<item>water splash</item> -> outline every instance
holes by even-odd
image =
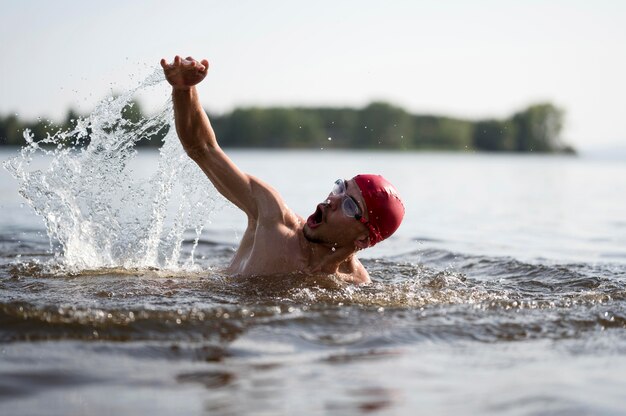
[[[73,128],[37,139],[28,129],[23,133],[27,143],[18,156],[5,162],[4,166],[20,182],[20,193],[34,210],[44,220],[53,251],[64,267],[75,270],[115,267],[132,268],[176,268],[182,265],[193,265],[193,254],[201,233],[215,207],[223,201],[202,173],[185,154],[175,132],[171,99],[156,116],[132,122],[124,113],[133,106],[133,96],[165,83],[160,68],[133,89],[117,97],[110,97],[100,102],[89,116],[76,120]],[[148,178],[136,171],[136,143],[143,139],[155,140],[163,136],[158,166]],[[186,230],[193,230],[195,234],[194,246],[188,258],[182,261],[181,248]],[[37,158],[42,158],[47,169],[35,169],[31,163]]]

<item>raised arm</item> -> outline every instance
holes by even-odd
[[[275,193],[263,183],[241,171],[222,150],[218,144],[215,134],[208,118],[200,103],[195,85],[202,81],[207,73],[209,63],[205,60],[199,62],[190,57],[182,59],[178,55],[170,65],[163,58],[161,62],[166,78],[173,88],[172,92],[176,129],[182,145],[189,157],[194,160],[205,173],[220,193],[247,214],[249,218],[259,218],[258,194]]]

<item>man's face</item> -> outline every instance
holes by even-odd
[[[304,234],[307,239],[312,242],[332,245],[338,247],[354,245],[357,240],[368,237],[368,228],[353,216],[354,211],[350,209],[355,203],[363,217],[367,220],[367,210],[359,188],[354,180],[348,180],[339,185],[334,189],[340,193],[331,192],[323,203],[318,204],[315,212],[308,218],[304,228]]]

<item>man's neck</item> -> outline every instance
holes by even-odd
[[[354,248],[348,247],[338,247],[331,244],[319,243],[312,242],[306,239],[302,230],[299,230],[300,245],[302,253],[307,262],[308,269],[312,272],[318,272],[332,274],[336,274],[341,264],[350,260],[355,253]]]

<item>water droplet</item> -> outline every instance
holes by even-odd
[[[129,267],[175,267],[179,265],[180,249],[184,229],[197,229],[207,223],[207,219],[215,207],[215,202],[197,206],[198,201],[215,201],[216,192],[205,185],[205,178],[186,168],[189,159],[180,158],[177,150],[163,146],[158,164],[149,178],[137,178],[127,163],[135,157],[135,145],[137,135],[133,125],[121,125],[120,110],[126,105],[131,105],[133,97],[143,89],[157,84],[149,77],[136,89],[115,97],[109,97],[99,102],[92,114],[84,118],[73,117],[74,126],[58,133],[51,120],[46,120],[46,129],[52,124],[53,129],[44,137],[38,137],[27,131],[24,135],[27,146],[14,163],[21,163],[15,174],[30,197],[28,202],[37,212],[42,212],[49,228],[55,230],[56,243],[63,247],[63,265],[75,269],[124,266]],[[182,200],[184,211],[197,213],[185,220],[178,232],[176,226],[153,226],[170,222],[174,213],[167,213],[168,204],[180,196],[185,186],[189,191]],[[136,128],[150,130],[171,129],[169,109],[165,109],[144,121]],[[36,153],[48,156],[49,164],[37,175],[26,175],[31,168],[29,159]],[[183,185],[179,194],[170,192],[173,183]],[[165,137],[165,144],[178,138],[170,135]],[[76,201],[75,206],[67,207],[67,200]],[[69,165],[72,169],[58,169]],[[129,245],[129,241],[143,243]]]

